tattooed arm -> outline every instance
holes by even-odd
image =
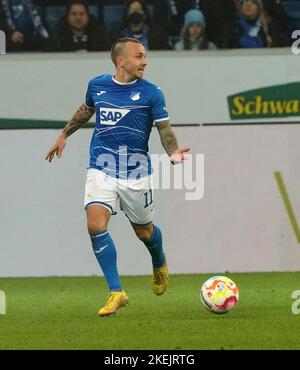
[[[67,137],[71,135],[76,131],[82,126],[89,121],[89,120],[93,115],[95,111],[94,108],[89,108],[83,103],[76,111],[71,119],[67,124],[55,142],[49,150],[45,159],[51,162],[55,154],[56,154],[58,158],[61,158],[62,153],[66,144]]]
[[[178,148],[178,143],[175,134],[171,128],[168,120],[160,122],[156,123],[157,128],[159,132],[161,143],[168,155],[169,155],[171,163],[174,164],[180,163],[185,159],[184,154],[186,152],[190,151],[190,147]]]
[[[77,110],[74,114],[70,121],[67,124],[63,130],[64,135],[65,134],[66,138],[73,134],[76,131],[82,126],[89,121],[89,120],[93,115],[95,111],[94,108],[89,108],[84,104],[82,104]]]

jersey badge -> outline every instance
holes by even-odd
[[[132,91],[130,97],[131,100],[136,101],[140,99],[140,94],[141,94],[140,92]]]

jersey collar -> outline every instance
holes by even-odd
[[[115,79],[115,75],[113,75],[112,78],[113,82],[114,82],[119,85],[130,85],[134,84],[138,81],[137,79],[133,81],[125,83],[120,82]]]

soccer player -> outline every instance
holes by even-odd
[[[145,245],[151,255],[153,268],[152,289],[157,296],[166,292],[169,277],[166,257],[163,248],[162,233],[158,226],[153,224],[153,207],[152,170],[150,158],[147,153],[149,136],[154,122],[159,132],[161,143],[173,164],[181,163],[184,159],[184,153],[190,151],[188,147],[180,149],[175,135],[170,126],[164,96],[160,88],[142,78],[147,64],[145,49],[140,41],[130,38],[121,38],[112,45],[111,58],[116,68],[115,75],[105,74],[91,80],[88,85],[85,102],[76,111],[48,152],[46,158],[50,163],[55,155],[60,158],[65,147],[67,138],[87,122],[96,112],[96,125],[90,145],[90,164],[87,174],[84,202],[87,216],[87,224],[94,252],[108,285],[110,293],[106,303],[97,313],[101,316],[109,316],[128,303],[128,297],[122,287],[117,268],[117,255],[114,243],[107,229],[111,215],[115,213],[117,202],[128,218],[137,236]]]

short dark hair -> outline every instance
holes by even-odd
[[[128,42],[132,42],[143,45],[141,44],[143,43],[139,40],[134,38],[129,38],[120,38],[115,41],[112,45],[111,50],[111,57],[112,61],[116,67],[116,59],[120,54],[123,48],[124,44],[125,44]]]
[[[71,8],[74,5],[82,5],[85,9],[88,15],[89,13],[89,9],[88,2],[84,0],[70,0],[67,6],[67,10],[66,14],[69,15]]]
[[[152,18],[149,13],[148,8],[144,0],[127,0],[125,3],[124,11],[123,13],[123,17],[120,28],[123,29],[128,27],[129,26],[128,15],[129,9],[132,3],[136,2],[140,3],[141,6],[145,17],[144,22],[146,24],[149,26],[152,22]],[[162,1],[164,0],[159,0]]]

